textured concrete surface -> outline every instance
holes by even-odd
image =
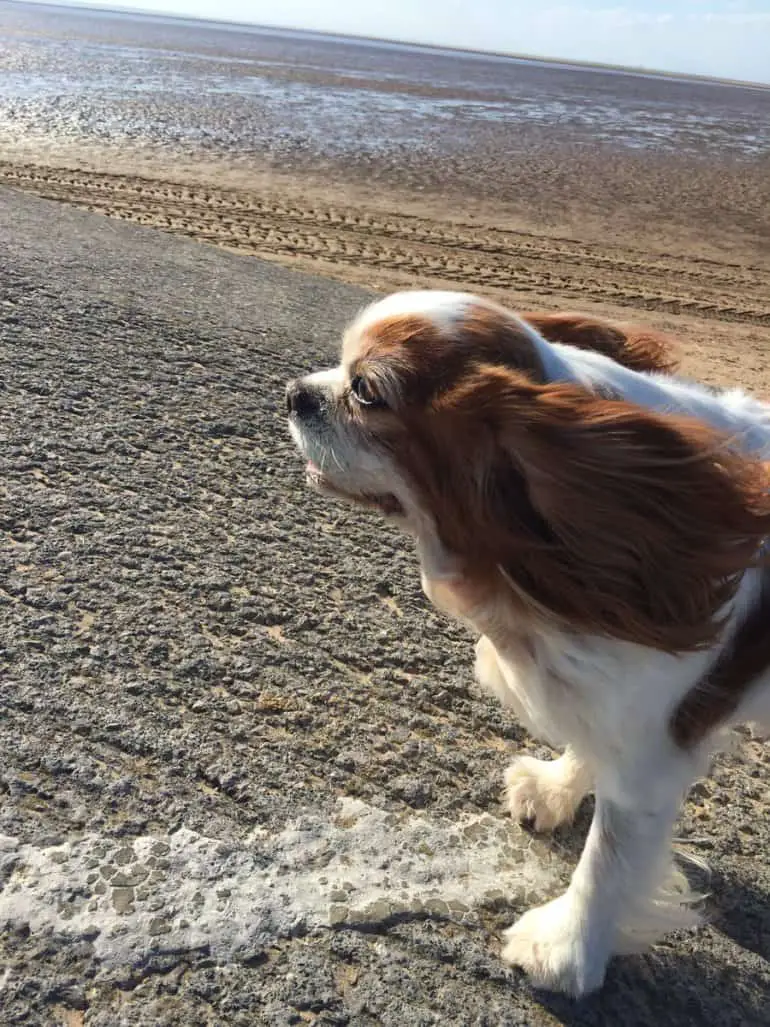
[[[770,1022],[770,898],[767,752],[755,742],[719,761],[714,779],[696,786],[679,834],[713,869],[709,927],[669,939],[648,956],[616,962],[603,993],[578,1005],[532,992],[520,975],[497,963],[497,933],[531,902],[560,888],[581,844],[589,811],[553,841],[533,839],[506,819],[500,803],[500,776],[510,751],[529,743],[509,717],[470,686],[471,640],[425,605],[409,545],[369,516],[330,506],[307,492],[283,422],[284,380],[333,356],[340,327],[366,297],[366,292],[0,190],[0,885],[0,1023],[29,1025],[327,1024],[374,1025],[757,1025]]]

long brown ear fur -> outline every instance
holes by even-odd
[[[533,327],[548,341],[596,351],[633,370],[640,371],[675,372],[680,362],[674,350],[674,344],[665,336],[647,328],[627,325],[617,325],[595,318],[576,313],[556,313],[526,312],[519,316]]]
[[[459,440],[475,438],[473,457],[468,452],[465,463],[476,466],[468,485],[473,498],[442,504],[437,523],[447,545],[468,558],[469,566],[490,571],[499,566],[520,591],[577,630],[619,638],[673,652],[695,649],[713,641],[720,627],[720,611],[735,589],[743,571],[756,561],[759,548],[770,531],[770,466],[738,455],[720,433],[689,418],[657,414],[623,401],[599,398],[566,384],[538,385],[502,368],[484,367],[443,399],[441,406],[452,420],[452,435]]]

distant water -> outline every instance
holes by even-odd
[[[65,140],[147,144],[195,153],[219,153],[275,159],[294,154],[331,158],[354,154],[381,160],[411,149],[435,155],[504,138],[507,154],[537,139],[582,146],[608,146],[747,161],[770,154],[770,91],[698,81],[658,77],[341,38],[138,15],[22,5],[0,0],[0,158],[3,141]]]

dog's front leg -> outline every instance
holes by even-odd
[[[608,962],[613,953],[639,951],[668,929],[698,922],[686,904],[687,896],[666,889],[671,880],[670,838],[685,786],[681,765],[669,777],[658,774],[652,778],[648,761],[647,772],[619,789],[617,780],[603,782],[598,776],[595,814],[584,850],[567,891],[555,900],[527,912],[506,933],[503,960],[526,969],[534,985],[579,997],[601,986]]]

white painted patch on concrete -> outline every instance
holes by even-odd
[[[97,958],[112,964],[132,963],[155,950],[186,951],[208,946],[215,957],[234,961],[295,932],[349,924],[377,924],[398,915],[433,914],[458,920],[474,917],[480,908],[502,898],[521,909],[557,891],[566,867],[556,855],[533,841],[513,823],[486,815],[467,817],[460,821],[440,820],[416,813],[389,813],[353,799],[342,799],[333,817],[306,816],[289,824],[278,834],[258,830],[242,843],[227,842],[182,829],[168,836],[142,836],[129,841],[91,835],[50,848],[25,845],[5,836],[0,847],[0,866],[5,863],[6,884],[0,895],[0,926],[27,924],[33,932],[50,931],[63,936],[92,938]]]

